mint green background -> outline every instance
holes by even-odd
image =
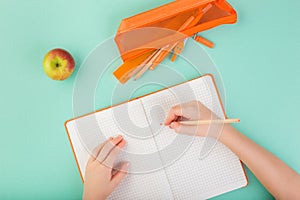
[[[53,81],[46,77],[42,68],[42,59],[46,52],[55,47],[67,48],[75,57],[78,69],[83,60],[96,45],[116,32],[121,19],[169,2],[164,0],[141,1],[135,0],[91,0],[87,1],[33,0],[24,1],[10,0],[0,0],[0,66],[1,70],[0,93],[0,199],[80,199],[82,194],[82,184],[63,125],[64,121],[72,117],[72,91],[77,70],[69,80],[61,82]],[[242,121],[237,127],[252,139],[272,152],[300,173],[299,149],[300,141],[299,115],[300,109],[300,62],[299,56],[300,50],[299,1],[293,0],[288,2],[280,1],[245,1],[229,0],[238,13],[238,24],[226,25],[207,31],[202,35],[215,42],[215,49],[206,49],[217,65],[223,79],[226,91],[226,109],[229,116],[239,116]],[[248,169],[249,186],[220,196],[215,199],[273,199]],[[96,106],[103,107],[106,103],[100,103]]]

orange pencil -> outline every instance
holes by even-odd
[[[160,62],[164,61],[163,60],[169,53],[177,44],[179,42],[177,42],[160,49],[159,53],[158,51],[159,56],[153,61],[153,63],[150,68],[152,71]],[[196,17],[192,16],[188,18],[185,22],[178,30],[179,31],[181,31],[187,28],[189,25],[195,18]]]
[[[171,61],[174,62],[177,57],[183,50],[185,43],[186,39],[183,41],[178,42],[178,44],[174,47],[173,52],[173,54],[171,58]]]
[[[236,123],[240,122],[240,119],[218,119],[214,120],[204,120],[188,121],[189,120],[185,121],[179,121],[180,124],[185,125],[197,125],[214,124],[221,124]]]
[[[224,124],[235,123],[239,123],[240,121],[240,119],[237,118],[233,119],[220,119],[204,120],[193,120],[179,121],[175,121],[178,122],[182,125],[193,126],[199,125],[216,124]],[[164,123],[160,123],[160,125],[164,125]]]
[[[204,7],[204,8],[199,10],[197,14],[193,18],[189,18],[178,30],[178,31],[182,31],[186,29],[187,28],[191,27],[198,23],[202,17],[212,6],[212,4],[209,4]],[[165,58],[169,54],[171,50],[175,48],[178,43],[179,42],[175,42],[169,49],[162,52],[159,57],[155,60],[153,64],[150,68],[150,70],[154,70],[158,64],[162,62]],[[210,42],[209,40],[208,43]]]
[[[153,62],[153,60],[155,60],[159,54],[156,53],[160,50],[157,50],[143,62],[141,66],[136,73],[138,73],[135,76],[134,80],[136,80],[140,78],[151,66]]]

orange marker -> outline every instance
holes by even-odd
[[[213,48],[214,47],[214,43],[198,35],[194,37],[194,40],[210,48]]]

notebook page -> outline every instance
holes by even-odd
[[[146,111],[146,115],[150,120],[156,143],[160,151],[160,155],[164,164],[166,165],[165,170],[175,199],[206,199],[246,185],[247,182],[240,161],[230,150],[220,143],[217,142],[213,149],[204,160],[199,159],[200,150],[205,142],[205,144],[209,143],[214,144],[215,140],[211,139],[205,140],[205,138],[185,136],[181,134],[177,134],[167,127],[156,125],[164,121],[168,111],[171,107],[181,102],[182,103],[196,99],[200,101],[209,108],[216,113],[219,117],[224,118],[224,114],[213,83],[211,77],[205,76],[163,91],[146,97],[141,100]]]
[[[75,127],[75,121],[69,121],[66,125],[72,145],[72,147],[76,157],[76,159],[78,162],[78,167],[80,171],[84,178],[85,171],[85,167],[89,158],[89,154],[81,143],[79,136],[78,138],[78,133]]]
[[[137,173],[142,173],[152,171],[158,167],[162,167],[161,161],[157,153],[157,149],[150,128],[149,130],[148,122],[145,116],[143,108],[139,99],[113,107],[114,108],[109,109],[96,113],[97,122],[99,126],[101,133],[107,137],[111,136],[115,136],[119,134],[123,136],[127,144],[119,156],[119,160],[127,160],[131,162],[131,167],[130,171]]]
[[[189,81],[190,83],[181,84],[145,97],[141,99],[153,134],[154,134],[156,143],[158,144],[158,150],[165,150],[160,153],[164,158],[164,163],[170,163],[174,161],[174,157],[179,157],[191,144],[194,139],[193,137],[188,137],[176,134],[172,131],[171,131],[169,127],[160,125],[162,123],[163,123],[168,113],[172,106],[196,100],[200,100],[203,104],[217,114],[220,118],[224,118],[224,114],[222,108],[219,103],[218,97],[213,84],[207,84],[213,82],[209,76],[205,76],[192,81]],[[176,148],[169,147],[171,143],[173,147],[175,146]],[[214,103],[213,100],[217,100],[217,103]],[[193,83],[198,82],[197,85]],[[208,142],[204,143],[207,144]]]
[[[78,162],[80,170],[84,176],[86,163],[89,157],[90,148],[91,149],[101,143],[107,138],[111,136],[122,135],[127,142],[126,146],[121,154],[115,164],[118,165],[119,162],[126,161],[130,161],[131,165],[127,177],[123,180],[118,188],[111,194],[110,198],[115,199],[132,198],[151,197],[155,198],[162,197],[168,198],[172,197],[171,191],[164,171],[162,170],[153,171],[154,165],[162,166],[161,160],[157,153],[156,147],[151,132],[147,126],[147,122],[141,106],[140,100],[135,100],[130,102],[83,117],[67,123],[67,126],[69,133]],[[148,170],[149,172],[141,174],[134,174],[137,172],[145,172]],[[119,119],[123,119],[123,122],[119,122]],[[125,120],[126,124],[122,124]]]

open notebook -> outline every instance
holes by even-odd
[[[221,118],[226,118],[212,75],[206,75],[187,82],[108,108],[68,121],[65,124],[77,163],[83,181],[86,163],[93,148],[110,136],[122,135],[127,142],[127,146],[120,155],[117,162],[130,161],[130,170],[128,175],[111,195],[110,199],[206,199],[247,185],[247,179],[240,161],[228,148],[213,139],[209,139],[202,137],[193,137],[174,133],[169,127],[161,126],[169,110],[173,105],[194,100],[198,100],[209,108]],[[199,158],[201,148],[209,143],[214,144],[213,147],[203,159]]]

